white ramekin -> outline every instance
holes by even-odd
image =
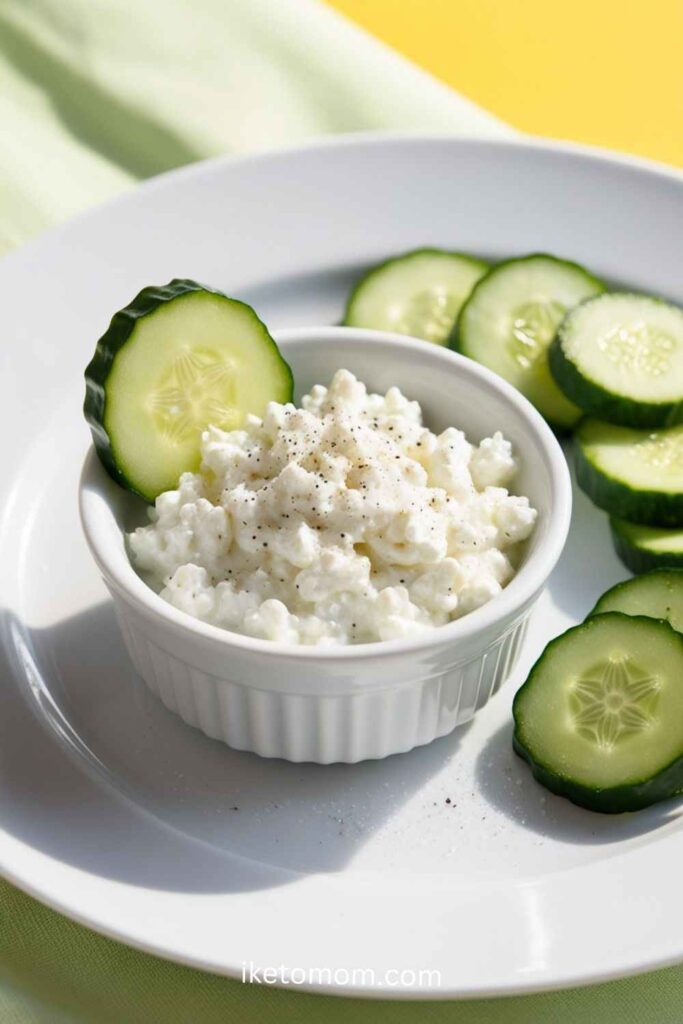
[[[143,504],[112,481],[92,450],[87,457],[80,484],[81,517],[88,544],[112,596],[126,646],[139,674],[170,710],[210,736],[238,749],[292,761],[349,762],[385,757],[431,741],[471,718],[500,686],[515,664],[530,611],[564,547],[571,515],[571,485],[563,452],[544,420],[517,391],[485,368],[444,348],[390,334],[345,328],[322,327],[282,330],[275,335],[297,383],[297,399],[315,383],[328,381],[339,367],[350,369],[372,389],[382,391],[395,384],[422,404],[428,426],[437,431],[454,424],[476,441],[500,428],[512,442],[522,465],[514,486],[539,510],[538,522],[520,570],[501,595],[471,614],[417,638],[330,649],[290,646],[245,637],[205,624],[167,604],[143,582],[130,565],[123,533],[146,520]]]

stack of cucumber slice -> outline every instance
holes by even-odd
[[[638,573],[657,566],[683,566],[683,310],[659,299],[627,293],[611,293],[586,301],[570,312],[561,324],[549,351],[551,374],[566,395],[588,414],[577,430],[576,466],[578,483],[598,507],[610,513],[613,538],[618,555],[631,570]]]
[[[606,813],[634,811],[683,792],[683,634],[683,571],[659,569],[611,588],[598,602],[586,621],[549,643],[514,699],[514,750],[528,762],[536,779],[551,791],[589,809]]]
[[[683,309],[655,297],[623,292],[607,292],[603,283],[579,265],[544,253],[508,259],[491,267],[464,254],[435,249],[420,249],[392,258],[369,271],[355,287],[347,304],[345,324],[392,330],[451,347],[491,368],[517,387],[558,431],[577,429],[577,480],[596,505],[610,513],[615,548],[623,562],[636,573],[661,565],[683,567]]]
[[[601,282],[579,265],[542,253],[511,259],[490,268],[469,264],[463,254],[421,249],[389,261],[369,272],[355,288],[347,307],[345,323],[402,332],[457,349],[503,376],[529,398],[555,429],[576,429],[577,480],[596,505],[610,513],[614,542],[621,559],[639,576],[607,591],[584,623],[571,629],[547,646],[514,700],[514,750],[529,763],[536,778],[550,790],[592,810],[610,813],[633,811],[683,792],[683,309],[650,296],[607,291]]]

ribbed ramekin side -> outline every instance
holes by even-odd
[[[252,751],[262,756],[298,762],[347,763],[386,757],[427,743],[469,720],[489,699],[514,667],[526,628],[526,616],[480,654],[443,672],[398,685],[367,690],[357,689],[343,695],[299,694],[255,687],[246,680],[226,678],[203,671],[164,649],[156,635],[153,639],[124,604],[117,602],[117,612],[126,644],[135,667],[149,687],[171,711],[181,716],[185,722],[237,749]]]

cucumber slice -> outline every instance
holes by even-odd
[[[553,376],[567,397],[587,412],[601,419],[634,427],[660,427],[683,422],[683,310],[657,298],[626,293],[612,293],[590,299],[567,314],[550,349],[550,366]]]
[[[250,306],[189,280],[174,280],[165,286],[144,288],[129,305],[115,314],[85,372],[86,390],[84,410],[98,455],[111,476],[120,484],[151,502],[162,492],[175,487],[182,472],[198,469],[201,431],[210,424],[229,430],[240,426],[247,412],[262,415],[269,401],[288,402],[292,396],[292,373],[269,333]]]
[[[610,521],[612,537],[616,552],[624,564],[634,573],[642,573],[658,567],[683,568],[683,530],[650,527],[632,523],[613,517]]]
[[[576,432],[576,471],[578,484],[598,506],[613,515],[646,525],[675,527],[683,525],[683,426],[653,431],[635,430],[586,418]]]
[[[611,612],[593,617],[549,643],[514,699],[514,750],[530,764],[534,776],[546,788],[588,809],[608,813],[636,810],[672,796],[683,790],[683,637],[663,621]]]
[[[590,615],[594,616],[613,611],[621,612],[631,616],[644,616],[666,620],[679,632],[683,632],[683,571],[674,569],[658,569],[641,576],[619,583],[606,592],[599,600]]]
[[[454,337],[454,347],[493,370],[517,387],[538,409],[552,425],[563,429],[572,428],[581,416],[580,410],[565,397],[551,376],[548,364],[547,350],[566,311],[585,299],[604,290],[604,285],[578,265],[542,253],[509,260],[494,267],[476,286],[461,312]]]
[[[446,345],[459,312],[475,283],[488,271],[488,264],[465,254],[434,248],[422,248],[392,258],[371,269],[356,285],[348,299],[343,321],[344,325],[390,331],[415,337],[441,345]]]

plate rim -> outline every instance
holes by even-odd
[[[643,172],[682,184],[683,169],[652,158],[598,145],[526,134],[502,138],[461,133],[431,132],[407,132],[367,130],[309,138],[297,143],[246,153],[213,155],[136,182],[110,198],[92,205],[45,229],[2,256],[1,266],[10,265],[29,256],[34,248],[50,241],[96,214],[115,209],[135,195],[151,193],[180,181],[202,176],[208,172],[218,172],[224,167],[245,166],[302,154],[358,148],[363,145],[378,146],[401,144],[422,145],[462,144],[471,147],[554,153]]]

